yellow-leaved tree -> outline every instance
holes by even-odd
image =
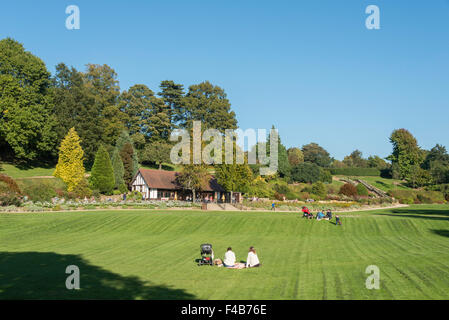
[[[85,169],[83,164],[84,152],[80,144],[81,140],[74,128],[71,128],[68,133],[62,141],[59,150],[59,157],[56,169],[53,175],[62,179],[67,185],[68,192],[72,192],[81,184],[85,182]]]

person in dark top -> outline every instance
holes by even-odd
[[[326,219],[327,217],[330,221],[332,218],[332,213],[330,209],[328,209],[326,213]]]
[[[340,218],[337,214],[336,217],[336,223],[337,227],[338,225],[342,225]]]

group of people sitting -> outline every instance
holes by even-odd
[[[246,262],[236,262],[236,257],[234,252],[233,252],[231,247],[228,247],[223,260],[219,259],[214,259],[214,264],[217,266],[221,266],[232,269],[240,269],[247,268],[260,267],[261,266],[255,249],[252,245],[249,250]]]
[[[316,218],[318,220],[332,220],[332,213],[330,209],[328,209],[326,213],[326,216],[321,210],[317,213]],[[313,219],[314,217],[307,207],[304,206],[302,207],[303,217],[309,219]],[[337,214],[336,216],[336,223],[337,225],[341,225],[340,217]]]

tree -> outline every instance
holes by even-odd
[[[320,167],[314,163],[306,162],[297,165],[292,168],[292,171],[291,176],[293,181],[307,183],[312,183],[316,182],[320,180],[321,174]]]
[[[93,158],[97,149],[102,143],[107,149],[112,150],[112,146],[124,129],[124,123],[127,117],[117,106],[120,89],[116,72],[109,65],[104,65],[88,64],[86,72],[82,74],[88,102],[88,107],[86,107],[81,116],[77,128],[81,126],[83,134],[82,138],[88,146],[86,153],[88,167],[92,164]]]
[[[201,190],[204,184],[206,183],[209,176],[207,169],[201,165],[185,165],[177,177],[177,182],[183,189],[191,191],[193,198],[193,202],[195,202],[196,196],[196,191]]]
[[[282,144],[280,136],[278,134],[278,172],[280,177],[283,177],[290,178],[291,174],[291,166],[289,162],[288,155],[288,153],[286,147]],[[270,146],[271,133],[270,133],[267,138],[266,146]],[[270,151],[268,147],[267,154],[268,158],[270,158],[271,150]],[[273,124],[272,129],[273,131],[275,128]]]
[[[103,145],[100,145],[95,157],[94,163],[92,167],[90,179],[90,185],[94,190],[98,190],[102,193],[107,194],[112,194],[115,184],[114,172],[110,158],[108,153],[106,149]]]
[[[56,150],[57,136],[54,130],[56,121],[52,112],[53,106],[50,91],[51,82],[50,75],[43,61],[25,50],[22,44],[10,38],[0,40],[0,146],[4,154],[9,153],[13,159],[26,163],[37,161],[52,162],[57,155]]]
[[[185,127],[189,129],[193,127],[193,121],[201,121],[203,129],[214,128],[224,133],[225,129],[237,129],[237,122],[235,113],[231,109],[231,105],[224,90],[217,86],[212,85],[210,82],[206,81],[199,84],[190,86],[187,94],[185,98],[186,120]]]
[[[124,170],[124,179],[125,183],[128,187],[129,188],[131,184],[133,178],[135,174],[134,173],[135,171],[133,157],[134,151],[132,146],[128,141],[123,147],[120,152],[120,155],[123,162]]]
[[[177,84],[170,80],[166,80],[161,82],[160,86],[161,92],[157,93],[162,99],[164,103],[168,106],[169,110],[170,119],[172,126],[172,130],[179,127],[186,127],[186,114],[184,96],[184,88],[182,84]]]
[[[417,171],[417,166],[420,166],[424,160],[425,155],[422,149],[418,146],[417,141],[413,135],[407,129],[397,129],[399,130],[394,130],[390,137],[390,141],[393,146],[393,152],[387,159],[391,161],[393,166],[393,176],[402,179],[411,179],[412,169],[415,175]]]
[[[387,169],[389,166],[387,162],[383,159],[380,157],[376,155],[368,157],[368,167],[372,168],[376,168],[380,170]]]
[[[135,151],[133,141],[130,137],[127,131],[122,131],[116,142],[116,147],[119,151],[120,155],[126,144],[130,144],[131,148],[131,158],[132,166],[131,177],[132,177],[137,173],[139,165],[138,155],[136,149]],[[123,163],[125,164],[125,161],[122,156]],[[125,175],[126,173],[126,168],[125,170]]]
[[[169,163],[170,161],[170,152],[172,147],[171,145],[164,142],[155,142],[147,145],[144,150],[143,155],[142,161],[151,162],[152,162],[158,165],[160,171],[162,168],[162,164],[165,163]]]
[[[323,148],[317,144],[315,143],[311,143],[302,147],[302,151],[304,155],[304,162],[309,162],[314,163],[319,166],[322,167],[329,167],[332,162],[332,160],[328,152]]]
[[[249,189],[253,180],[253,174],[251,168],[246,164],[222,164],[215,166],[215,175],[219,184],[227,191],[243,192],[246,193]]]
[[[120,190],[121,191],[126,191],[126,186],[124,180],[124,167],[123,162],[120,156],[119,152],[117,148],[114,148],[111,160],[114,174],[115,188]],[[125,185],[125,188],[122,187]]]
[[[81,140],[74,128],[71,128],[64,139],[62,141],[59,150],[59,157],[54,174],[54,176],[62,179],[66,183],[68,192],[73,192],[77,187],[79,185],[85,183],[85,169],[83,164],[84,156],[84,152],[81,146]]]
[[[343,161],[344,164],[348,167],[355,167],[364,168],[368,167],[368,162],[365,158],[364,160],[362,152],[356,149],[350,155],[345,157]]]
[[[292,147],[294,148],[290,148],[287,150],[288,156],[288,160],[291,166],[294,166],[299,164],[300,163],[304,162],[304,157],[303,153],[300,148]]]
[[[120,110],[128,116],[128,120],[126,126],[130,135],[133,135],[137,133],[141,133],[145,136],[148,135],[147,129],[148,121],[152,108],[152,102],[154,98],[154,93],[146,85],[138,84],[129,88],[129,90],[125,91],[120,95],[119,102]]]

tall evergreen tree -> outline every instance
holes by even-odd
[[[66,183],[68,191],[71,192],[75,190],[80,184],[84,183],[85,177],[85,171],[83,163],[84,157],[84,153],[81,145],[81,141],[77,133],[74,128],[71,128],[64,139],[62,141],[59,150],[59,157],[54,176],[62,179]]]
[[[131,176],[133,176],[137,173],[139,165],[139,162],[137,152],[134,147],[133,142],[129,135],[127,131],[122,131],[116,142],[116,148],[119,150],[120,156],[123,149],[126,144],[130,144],[131,148],[131,157],[132,167]],[[123,164],[125,165],[125,161],[122,155]]]
[[[114,172],[110,158],[108,153],[106,149],[103,145],[100,145],[95,157],[94,163],[92,167],[90,179],[90,184],[93,189],[98,190],[102,193],[107,194],[112,194],[115,184]]]
[[[121,190],[122,192],[123,188],[123,185],[125,185],[124,178],[124,167],[123,162],[120,156],[119,152],[117,148],[114,148],[111,160],[113,168],[115,181],[115,188]]]
[[[129,188],[133,179],[135,170],[134,168],[133,159],[133,148],[132,146],[128,141],[123,147],[120,152],[120,155],[123,162],[124,170],[124,179],[125,183],[128,187]]]
[[[170,119],[172,126],[171,128],[172,130],[179,127],[185,127],[186,115],[184,96],[185,95],[184,88],[182,84],[177,84],[170,80],[166,80],[161,82],[160,86],[161,92],[157,93],[162,99],[163,101],[168,107]]]

